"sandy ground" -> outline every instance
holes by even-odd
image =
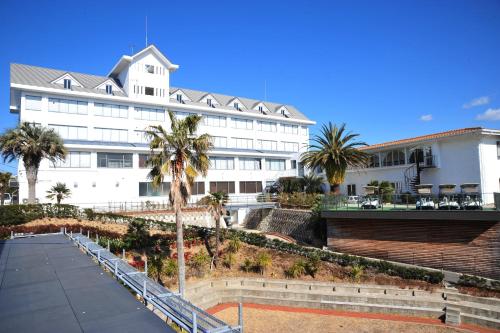
[[[245,333],[264,333],[275,332],[298,333],[310,332],[319,333],[384,333],[388,332],[409,333],[452,333],[465,332],[464,330],[441,326],[403,322],[390,321],[374,319],[354,318],[329,315],[287,312],[283,311],[272,311],[265,309],[244,308],[243,315],[244,329]],[[238,313],[236,307],[230,307],[214,314],[221,319],[233,325],[237,325],[237,319]]]

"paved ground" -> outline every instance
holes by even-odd
[[[90,258],[74,247],[68,239],[62,235],[50,235],[4,241],[0,241],[0,331],[4,333],[11,332],[21,333],[26,332],[64,332],[68,333],[77,332],[175,332],[171,328],[134,298],[126,289],[94,263]]]
[[[276,332],[299,333],[311,332],[318,333],[385,333],[389,332],[406,333],[424,332],[429,333],[496,333],[500,331],[469,325],[462,325],[458,328],[445,325],[436,319],[369,313],[362,313],[343,311],[300,308],[246,303],[243,307],[244,333],[261,333]],[[230,324],[237,324],[238,313],[237,304],[227,303],[213,307],[207,311]]]

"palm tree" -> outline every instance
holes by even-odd
[[[47,198],[52,200],[52,199],[56,198],[57,205],[58,204],[60,204],[62,200],[71,196],[71,190],[67,187],[65,183],[57,182],[56,185],[52,186],[47,192]]]
[[[12,176],[12,174],[8,172],[0,172],[0,205],[4,205],[4,199],[5,194],[9,188],[10,186],[10,180]]]
[[[371,182],[366,185],[376,187],[375,192],[375,194],[379,195],[381,200],[385,202],[390,202],[392,197],[393,192],[394,194],[394,189],[390,182],[388,181],[382,181],[372,180]]]
[[[201,201],[205,204],[207,204],[214,218],[216,226],[216,232],[215,236],[216,240],[215,252],[213,258],[213,262],[215,266],[217,266],[220,243],[220,221],[221,217],[225,212],[224,206],[228,201],[228,195],[224,192],[220,191],[218,192],[210,192],[208,196],[207,196]]]
[[[321,186],[323,183],[323,177],[315,175],[314,173],[309,173],[311,174],[305,175],[303,176],[302,181],[303,186],[306,193],[311,193],[309,194],[316,193],[322,193]]]
[[[161,125],[150,126],[146,132],[151,139],[150,144],[151,154],[147,162],[152,168],[148,175],[154,186],[160,186],[166,174],[172,177],[169,198],[175,212],[177,236],[177,243],[179,292],[183,296],[185,287],[185,269],[183,239],[183,226],[181,212],[182,207],[187,203],[194,180],[199,175],[206,176],[210,163],[207,153],[213,147],[211,135],[205,134],[195,136],[198,126],[202,118],[198,115],[190,115],[183,119],[176,119],[175,114],[169,110],[169,116],[171,123],[170,131],[165,130]]]
[[[41,161],[45,158],[54,163],[58,160],[66,158],[66,151],[62,139],[54,130],[45,128],[33,123],[23,122],[17,127],[8,131],[0,136],[0,151],[4,160],[10,162],[17,158],[22,159],[26,171],[26,175],[28,183],[28,203],[35,203],[36,195],[36,185],[38,172]]]
[[[330,122],[323,125],[320,134],[315,135],[312,139],[313,144],[309,145],[309,150],[303,153],[301,157],[301,162],[310,169],[320,168],[325,170],[327,181],[336,193],[339,185],[343,182],[347,168],[366,165],[368,154],[360,150],[359,147],[368,145],[361,141],[354,141],[360,134],[354,134],[350,132],[346,132],[345,123],[338,127]]]

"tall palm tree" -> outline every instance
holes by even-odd
[[[5,194],[9,188],[10,182],[10,180],[12,176],[12,174],[8,172],[0,172],[0,205],[4,205],[4,199]]]
[[[339,185],[343,182],[347,168],[366,165],[368,154],[360,150],[359,147],[366,146],[365,142],[354,140],[360,135],[347,132],[344,124],[338,127],[330,122],[322,126],[321,133],[314,136],[308,150],[301,155],[301,162],[310,169],[320,168],[324,170],[326,174],[326,178],[334,192],[337,191]]]
[[[66,151],[62,139],[54,130],[42,127],[33,123],[23,122],[18,127],[9,130],[0,137],[0,151],[4,160],[10,162],[17,158],[22,159],[26,171],[26,175],[28,183],[28,203],[35,203],[36,195],[36,185],[38,172],[41,161],[45,158],[54,163],[58,160],[66,158]]]
[[[216,232],[215,236],[216,240],[215,251],[213,258],[213,262],[215,266],[217,266],[220,243],[220,220],[222,216],[225,212],[224,206],[228,201],[228,195],[224,192],[220,191],[218,192],[210,192],[208,196],[207,196],[201,201],[205,204],[207,204],[214,218],[216,226]]]
[[[154,186],[160,186],[165,176],[169,175],[172,180],[169,197],[175,212],[177,239],[179,293],[183,296],[185,287],[185,269],[183,239],[183,226],[181,212],[183,206],[187,203],[194,180],[199,175],[206,176],[210,163],[207,153],[213,147],[211,136],[207,134],[196,135],[197,128],[202,118],[198,115],[190,115],[183,119],[176,119],[175,114],[169,110],[170,128],[169,132],[160,125],[150,126],[146,132],[150,139],[151,154],[147,162],[151,169],[148,175]]]
[[[71,190],[67,187],[65,183],[58,182],[47,191],[47,195],[46,197],[51,200],[55,198],[58,205],[59,204],[60,204],[62,200],[71,196]]]

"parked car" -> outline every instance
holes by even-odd
[[[357,204],[361,201],[360,200],[359,196],[348,196],[347,201],[348,204]]]
[[[5,193],[4,196],[4,205],[11,205],[12,203],[12,197],[10,193]]]

